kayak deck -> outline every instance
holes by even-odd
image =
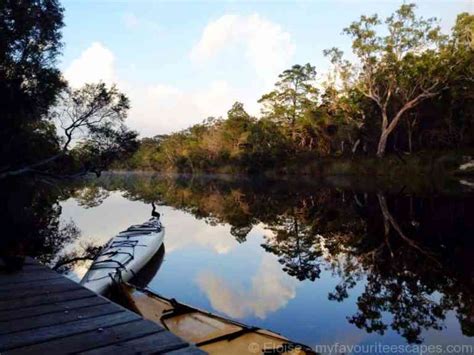
[[[121,232],[114,237],[106,244],[101,252],[95,259],[88,271],[81,280],[81,284],[96,292],[101,294],[107,291],[108,287],[112,284],[112,280],[118,280],[122,279],[127,281],[137,273],[156,253],[162,245],[164,236],[164,228],[158,218],[153,218],[148,221],[139,225],[133,225],[126,230]]]

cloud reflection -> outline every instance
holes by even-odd
[[[212,250],[218,254],[226,254],[239,244],[230,234],[230,227],[221,225],[213,226],[207,224],[203,221],[198,221],[190,215],[185,214],[179,211],[172,211],[177,213],[169,213],[167,216],[168,218],[166,223],[167,233],[166,243],[167,253],[193,246],[198,246]]]
[[[244,289],[244,287],[233,284],[209,270],[199,273],[196,280],[199,287],[206,295],[210,301],[213,308],[216,310],[234,318],[244,318],[250,316],[255,316],[261,319],[265,319],[267,315],[285,306],[289,300],[296,296],[296,288],[297,282],[281,271],[281,268],[276,259],[268,255],[264,255],[258,270],[252,279],[252,284],[250,289]]]
[[[62,203],[63,212],[62,221],[74,220],[82,232],[82,237],[73,245],[69,246],[68,251],[78,248],[80,243],[91,240],[95,245],[102,245],[119,232],[134,224],[143,222],[150,216],[151,206],[137,201],[130,201],[123,197],[121,192],[112,192],[100,205],[86,210],[76,199],[70,199]],[[165,242],[168,254],[181,249],[198,246],[212,250],[219,254],[225,254],[229,252],[239,244],[230,234],[230,225],[219,225],[213,226],[208,224],[203,220],[198,220],[190,214],[168,206],[160,206],[159,210],[162,215],[162,219],[166,229]]]

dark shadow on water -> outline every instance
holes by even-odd
[[[165,252],[165,245],[163,244],[157,252],[147,264],[132,278],[130,282],[134,285],[140,288],[146,288],[152,279],[154,279],[158,272],[162,264],[164,258]]]

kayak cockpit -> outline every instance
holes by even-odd
[[[139,289],[132,285],[124,283],[115,283],[112,296],[115,301],[132,310],[146,318],[165,327],[173,333],[203,350],[211,354],[237,354],[274,353],[296,355],[315,354],[309,347],[289,340],[279,334],[261,328],[253,327],[180,303],[173,299],[167,299],[146,289]]]

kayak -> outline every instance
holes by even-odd
[[[307,346],[291,341],[279,334],[271,331],[246,325],[178,302],[174,299],[167,299],[147,289],[142,289],[127,283],[114,283],[112,290],[112,300],[130,309],[143,317],[161,325],[176,335],[198,347],[209,354],[224,354],[228,355],[247,354],[288,354],[295,355],[316,354]]]
[[[133,225],[126,230],[121,232],[110,240],[95,259],[88,271],[84,276],[80,283],[91,290],[99,294],[105,293],[113,281],[128,281],[133,277],[148,263],[161,247],[163,243],[165,230],[158,217],[154,217],[142,224],[137,225]]]

